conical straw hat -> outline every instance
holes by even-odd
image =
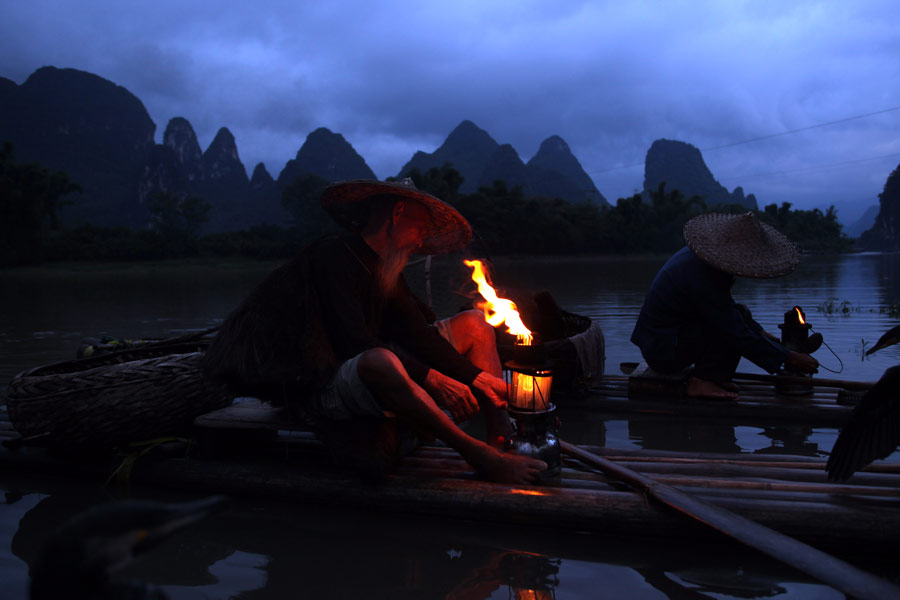
[[[444,254],[461,249],[468,243],[472,236],[471,227],[466,219],[452,206],[431,195],[417,189],[409,178],[396,182],[384,182],[373,180],[349,180],[335,183],[327,187],[322,194],[321,203],[325,211],[338,223],[348,229],[358,232],[365,224],[364,220],[368,218],[368,200],[377,196],[395,196],[399,199],[416,200],[429,211],[431,219],[431,227],[426,233],[421,247],[416,252],[420,254]]]
[[[739,276],[753,278],[773,278],[783,276],[793,271],[799,263],[799,254],[793,243],[782,233],[771,226],[760,221],[752,211],[744,214],[732,214],[710,213],[697,216],[686,223],[683,230],[685,239],[689,247],[700,259],[717,269]]]

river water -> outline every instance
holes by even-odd
[[[524,597],[587,598],[741,598],[771,596],[795,598],[840,598],[844,595],[733,544],[686,545],[646,538],[623,539],[539,529],[491,527],[478,523],[360,513],[241,499],[230,510],[178,535],[127,569],[127,575],[160,584],[174,598],[499,598]],[[215,326],[257,281],[275,266],[273,262],[198,262],[115,265],[67,265],[0,271],[0,383],[27,368],[73,358],[79,343],[86,337],[152,338],[170,337]],[[900,363],[900,345],[863,356],[884,331],[900,323],[900,315],[889,308],[900,299],[899,259],[898,255],[856,254],[836,257],[805,257],[795,273],[776,280],[738,280],[733,293],[766,329],[776,334],[784,312],[798,304],[828,345],[817,352],[823,377],[875,381],[887,367]],[[600,322],[607,342],[607,373],[619,373],[619,363],[640,361],[639,352],[628,340],[645,291],[665,257],[499,258],[494,264],[495,286],[513,292],[549,290],[563,308]],[[124,495],[188,500],[186,495],[136,489],[126,491],[67,482],[25,479],[0,473],[0,490],[7,492],[0,513],[0,598],[26,598],[28,563],[54,527],[86,506]],[[745,423],[705,424],[670,419],[663,424],[640,419],[576,423],[580,440],[614,447],[824,455],[831,447],[837,432],[827,428],[757,426]],[[457,256],[433,261],[429,281],[437,314],[447,316],[465,303],[467,270]],[[406,270],[412,288],[426,296],[423,263]],[[867,564],[896,579],[900,568]],[[745,360],[740,371],[761,372]]]

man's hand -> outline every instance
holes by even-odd
[[[506,408],[508,403],[508,392],[506,382],[502,379],[483,371],[474,380],[472,386],[486,397],[492,404],[498,408]]]
[[[471,389],[466,385],[431,368],[425,378],[425,388],[439,406],[449,411],[453,419],[458,422],[469,420],[479,412],[479,405]]]
[[[819,364],[817,360],[809,355],[800,353],[794,351],[790,351],[785,361],[785,366],[807,373],[817,373]]]

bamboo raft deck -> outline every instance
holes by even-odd
[[[594,382],[590,390],[581,398],[560,400],[559,405],[604,413],[691,417],[723,417],[739,420],[793,422],[811,426],[838,427],[843,424],[855,405],[858,395],[870,384],[859,382],[829,382],[825,385],[815,380],[811,392],[804,395],[787,395],[778,393],[768,377],[739,373],[733,381],[740,386],[739,398],[734,400],[700,399],[680,395],[677,382],[670,381],[659,382],[632,376],[605,375]]]
[[[200,492],[270,498],[362,510],[433,515],[502,524],[525,524],[600,534],[709,537],[718,535],[575,459],[565,456],[561,476],[547,485],[517,486],[481,481],[453,450],[435,445],[423,446],[402,460],[398,470],[379,485],[362,482],[355,474],[335,466],[324,446],[312,434],[285,420],[279,411],[250,400],[197,418],[194,438],[200,440],[200,452],[184,457],[185,444],[172,443],[138,461],[131,475],[132,483]],[[900,464],[877,463],[856,474],[848,484],[835,484],[825,480],[824,459],[781,455],[714,454],[583,447],[649,477],[783,533],[823,547],[895,548],[900,535]],[[36,476],[57,475],[101,483],[107,480],[120,459],[108,455],[89,458],[28,445],[16,450],[0,449],[0,463],[5,471]],[[17,436],[0,408],[0,439],[11,439]]]

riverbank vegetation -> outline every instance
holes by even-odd
[[[165,192],[154,193],[145,200],[151,218],[145,230],[91,225],[63,226],[56,213],[65,202],[78,202],[73,195],[81,189],[63,173],[53,172],[34,164],[15,164],[9,144],[0,152],[0,266],[67,260],[93,261],[150,260],[203,256],[220,257],[286,258],[293,255],[308,241],[336,227],[320,207],[318,198],[328,181],[314,175],[301,176],[283,190],[282,203],[291,221],[287,226],[259,225],[239,231],[202,234],[213,205],[204,198],[178,196]],[[700,197],[686,197],[677,190],[668,190],[663,183],[654,191],[619,199],[614,206],[604,207],[591,203],[571,203],[561,199],[526,196],[521,186],[509,186],[500,180],[471,194],[458,193],[463,177],[449,165],[424,172],[414,170],[410,175],[418,188],[429,192],[456,206],[474,226],[476,251],[491,256],[510,254],[615,254],[672,252],[683,245],[682,228],[688,219],[711,210]],[[844,252],[852,249],[852,242],[843,234],[833,207],[826,211],[793,209],[788,202],[778,206],[772,204],[757,212],[760,219],[785,232],[805,252]],[[744,212],[744,207],[716,205],[717,212]]]

